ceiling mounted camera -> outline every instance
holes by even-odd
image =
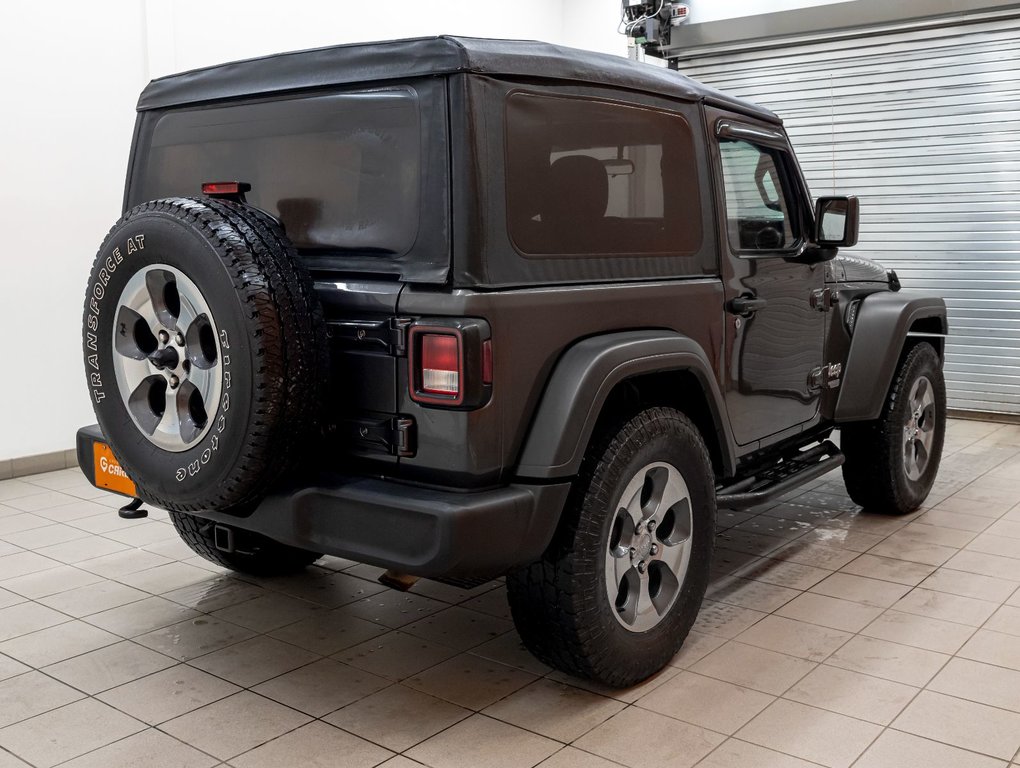
[[[674,28],[687,22],[690,15],[690,7],[687,3],[671,2],[636,2],[632,0],[622,0],[622,14],[620,31],[634,40],[635,45],[641,46],[647,54],[669,60],[670,56],[672,32]]]

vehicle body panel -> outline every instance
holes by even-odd
[[[863,298],[846,363],[846,373],[836,406],[835,417],[841,423],[874,419],[880,415],[885,398],[910,330],[920,321],[934,320],[934,326],[923,326],[936,337],[949,331],[945,320],[945,304],[941,299],[904,292],[875,292]],[[876,356],[874,350],[882,350],[883,354]]]
[[[426,481],[456,472],[457,482],[470,486],[512,479],[523,445],[553,370],[565,352],[581,339],[614,332],[659,329],[686,336],[701,348],[713,376],[718,377],[721,360],[721,284],[713,277],[687,280],[640,282],[602,285],[547,287],[486,292],[461,289],[440,293],[409,285],[401,295],[399,309],[401,315],[428,317],[443,315],[485,318],[492,330],[494,380],[492,400],[480,410],[464,412],[425,407],[411,401],[405,390],[399,409],[427,427],[419,430],[418,455],[401,462],[401,476]]]

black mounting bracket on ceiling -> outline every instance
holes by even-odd
[[[642,0],[622,0],[622,16],[619,29],[630,38],[649,55],[666,60],[668,67],[674,70],[678,68],[676,58],[678,54],[671,46],[673,31],[688,21],[690,14],[690,7],[687,3],[662,0],[653,0],[649,2]]]

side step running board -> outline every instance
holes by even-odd
[[[768,502],[803,484],[815,479],[844,464],[844,456],[832,442],[826,441],[811,449],[786,458],[780,463],[753,476],[741,480],[731,485],[717,490],[717,507],[725,509],[744,509]]]

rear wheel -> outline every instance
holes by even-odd
[[[900,364],[881,416],[875,421],[844,426],[841,430],[841,448],[846,457],[843,474],[849,496],[868,511],[889,514],[905,514],[917,509],[928,496],[939,468],[946,426],[946,397],[941,362],[935,348],[923,341],[911,348]]]
[[[514,621],[526,646],[542,661],[569,673],[616,687],[631,686],[660,670],[677,653],[696,618],[708,581],[715,521],[714,479],[705,444],[694,425],[680,412],[665,408],[653,408],[643,411],[591,447],[565,510],[559,531],[541,560],[507,576],[508,593]]]

